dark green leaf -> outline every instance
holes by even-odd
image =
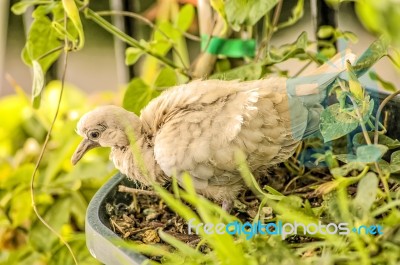
[[[357,160],[358,162],[369,163],[376,162],[380,160],[387,151],[388,147],[379,144],[377,145],[365,145],[358,147],[356,152],[357,156]]]
[[[225,2],[225,11],[227,19],[233,30],[238,31],[241,26],[253,26],[257,22],[277,4],[280,0],[249,0],[245,1],[241,0],[231,0]]]
[[[127,89],[124,95],[123,102],[123,106],[124,108],[137,114],[139,114],[141,109],[147,105],[153,98],[157,97],[160,93],[159,91],[155,90],[150,87],[140,78],[134,78],[128,85]]]

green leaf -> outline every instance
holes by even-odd
[[[160,229],[159,234],[160,238],[165,242],[173,246],[180,251],[181,254],[186,256],[190,256],[192,258],[196,258],[194,257],[201,258],[202,254],[197,250],[191,247],[187,244],[174,237],[167,233],[161,230]]]
[[[211,79],[232,80],[238,79],[243,81],[248,80],[256,80],[260,78],[262,73],[262,64],[260,63],[251,63],[246,65],[235,68],[227,71],[214,74],[209,78]]]
[[[357,192],[357,194],[353,202],[356,207],[361,209],[364,214],[368,213],[374,201],[375,201],[378,189],[379,180],[376,174],[372,172],[368,172],[360,181],[358,185]]]
[[[304,13],[304,0],[298,0],[296,6],[292,9],[291,16],[287,21],[280,24],[277,27],[278,30],[293,25],[297,22],[303,17]]]
[[[175,86],[177,83],[177,77],[175,72],[172,68],[168,67],[164,67],[160,72],[157,77],[154,84],[154,88],[158,90],[162,90],[169,87]]]
[[[387,146],[390,149],[394,149],[400,147],[400,141],[397,139],[393,139],[385,135],[379,134],[378,137],[378,142],[379,144]],[[362,145],[365,145],[366,143],[363,133],[357,133],[353,138],[352,142],[354,147],[358,147]],[[374,136],[374,132],[368,132],[369,137],[372,139]]]
[[[358,127],[359,123],[356,117],[348,112],[343,111],[338,103],[329,106],[321,112],[320,130],[325,142],[331,141],[332,140],[337,139],[351,132]]]
[[[124,108],[137,114],[139,114],[141,109],[147,105],[152,99],[158,96],[160,92],[150,87],[140,78],[135,78],[128,84],[123,100],[123,106]]]
[[[73,235],[72,239],[69,243],[72,249],[77,260],[79,265],[98,265],[103,264],[96,260],[90,253],[88,247],[87,249],[85,238],[83,233],[78,233]],[[65,247],[55,246],[50,253],[46,253],[51,257],[47,262],[46,260],[46,265],[74,265],[76,264],[73,259],[69,250]],[[35,263],[30,263],[33,264]]]
[[[32,61],[33,71],[32,94],[32,103],[34,108],[37,109],[40,107],[41,98],[41,94],[45,84],[44,75],[42,68],[38,61],[34,60]]]
[[[331,174],[336,178],[343,177],[347,176],[349,173],[355,170],[356,171],[361,171],[365,168],[365,164],[364,163],[356,162],[352,159],[349,161],[344,161],[348,164],[346,164],[340,167],[334,168],[330,170]],[[339,159],[340,154],[336,157]]]
[[[239,0],[231,0],[225,2],[225,11],[227,19],[233,30],[238,31],[241,26],[253,26],[257,22],[275,6],[280,0],[245,0],[247,1]]]
[[[44,213],[44,218],[49,225],[54,229],[59,232],[62,226],[68,222],[70,215],[70,198],[58,198],[54,204],[50,205],[45,214]],[[58,238],[46,227],[37,219],[31,228],[29,240],[31,245],[40,252],[44,251],[48,251],[51,249],[52,245]]]
[[[394,92],[397,91],[396,87],[390,82],[383,80],[376,72],[372,71],[370,71],[369,74],[370,78],[375,81],[379,81],[377,82],[386,90],[390,92]]]
[[[49,52],[61,46],[61,42],[58,38],[58,34],[52,26],[51,21],[45,16],[39,17],[34,20],[29,31],[26,43],[22,53],[23,60],[27,65],[32,66],[32,61],[36,60],[40,63],[43,73],[46,73],[49,68],[53,62],[57,60],[61,53],[61,50],[50,53]],[[46,53],[47,55],[43,57]]]
[[[389,167],[391,173],[398,173],[400,170],[400,150],[392,153],[391,158],[390,164]]]
[[[28,183],[32,174],[34,170],[34,164],[30,163],[26,164],[22,164],[17,168],[8,176],[2,176],[0,179],[0,189],[4,189],[11,190],[15,188],[18,184],[19,185],[25,182],[28,187]],[[7,129],[9,128],[5,128],[3,129]],[[12,130],[15,131],[15,129]]]
[[[195,11],[193,5],[187,4],[180,9],[178,16],[177,23],[177,28],[179,29],[183,32],[187,31],[191,25],[192,25],[195,13]]]
[[[269,65],[279,63],[284,61],[290,58],[292,58],[299,54],[305,54],[305,51],[308,45],[308,38],[307,34],[304,30],[298,37],[294,43],[283,45],[277,49],[271,49],[266,58],[264,64]]]
[[[125,52],[125,64],[128,65],[132,65],[136,63],[140,57],[144,54],[143,50],[136,48],[132,47],[128,47]]]
[[[153,41],[149,43],[151,51],[160,55],[165,56],[166,53],[171,49],[172,45],[173,45],[179,42],[181,37],[182,37],[182,33],[171,24],[171,23],[167,21],[163,21],[159,23],[158,28],[159,30],[155,31]]]
[[[343,37],[353,43],[357,43],[358,41],[358,36],[354,33],[349,31],[345,31],[341,34],[343,34]]]
[[[370,0],[364,0],[362,1],[356,1],[355,8],[357,14],[360,20],[367,29],[379,35],[388,36],[395,45],[400,46],[400,23],[399,25],[400,10],[398,1],[394,0],[384,0],[380,1]]]
[[[351,132],[358,127],[360,121],[357,117],[355,110],[347,110],[342,108],[338,102],[327,107],[321,114],[320,126],[320,130],[325,142],[333,140],[341,137]],[[369,99],[369,96],[366,96],[358,107],[362,116],[362,119],[364,123],[368,121],[373,110],[374,105],[374,101]]]
[[[349,89],[355,99],[359,100],[363,100],[364,98],[364,91],[356,75],[350,62],[346,62],[347,69],[349,76]]]
[[[31,6],[47,3],[51,2],[50,1],[38,0],[24,0],[14,4],[11,8],[11,11],[16,15],[21,15],[26,12],[27,9]]]
[[[335,31],[334,27],[327,25],[323,25],[318,29],[317,36],[321,39],[326,39],[331,37],[335,32]]]
[[[17,227],[20,226],[27,222],[30,218],[32,214],[32,208],[26,206],[31,204],[31,199],[29,190],[25,190],[25,191],[17,193],[14,193],[11,203],[9,214],[11,218],[13,227]]]
[[[356,160],[359,162],[368,163],[376,162],[379,161],[388,150],[388,147],[383,145],[377,144],[378,145],[373,144],[370,145],[364,145],[357,148],[356,152],[357,156]]]
[[[74,50],[79,50],[83,48],[85,40],[83,28],[79,13],[79,11],[75,3],[75,0],[62,0],[62,3],[65,11],[68,17],[72,22],[78,33],[79,37],[80,38],[76,39],[73,47]]]
[[[362,75],[369,70],[369,68],[373,65],[380,59],[384,56],[386,56],[388,52],[388,43],[387,39],[381,37],[381,38],[373,42],[369,47],[358,59],[353,67],[355,73],[357,77],[361,76]]]

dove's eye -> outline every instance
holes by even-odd
[[[91,131],[91,133],[90,131],[88,135],[89,137],[89,138],[94,140],[98,138],[99,138],[100,134],[100,132],[96,131]]]

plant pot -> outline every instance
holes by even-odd
[[[125,241],[112,231],[106,211],[106,205],[109,203],[116,205],[119,203],[130,204],[130,199],[126,193],[121,193],[117,191],[118,185],[122,184],[126,186],[132,186],[133,182],[128,180],[122,174],[118,173],[107,182],[95,195],[88,206],[86,218],[86,234],[87,246],[94,257],[103,263],[110,265],[140,264],[148,258],[122,246]],[[381,119],[387,111],[388,122],[387,120],[387,135],[394,139],[400,138],[400,122],[397,121],[400,113],[400,98],[396,97],[387,104],[382,112]],[[389,94],[368,90],[375,102],[375,114],[379,105]],[[357,132],[354,132],[350,135],[353,135]],[[349,137],[348,141],[352,142]]]
[[[130,201],[126,194],[118,193],[118,185],[128,181],[124,175],[119,173],[114,176],[98,190],[90,202],[87,211],[85,229],[87,246],[92,256],[101,262],[107,265],[138,265],[143,263],[147,258],[144,256],[124,247],[123,248],[124,242],[112,229],[105,209],[107,203],[116,202],[121,202],[126,203]]]

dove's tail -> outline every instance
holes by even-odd
[[[292,122],[293,136],[298,139],[306,138],[319,130],[320,114],[324,108],[320,104],[326,97],[330,86],[334,83],[335,79],[347,69],[346,62],[354,63],[356,56],[348,50],[344,51],[339,53],[318,68],[308,74],[294,78],[289,78],[287,81],[286,86],[289,97],[289,102]],[[301,106],[306,107],[306,116],[299,117]],[[298,126],[302,124],[298,121],[306,122],[305,131],[299,130]]]
[[[348,50],[344,50],[336,55],[319,67],[311,72],[298,77],[292,78],[287,79],[287,91],[290,96],[297,97],[301,99],[305,105],[311,105],[322,102],[326,98],[327,94],[327,89],[335,80],[335,79],[347,69],[346,64],[347,61],[354,62],[356,58],[356,56]]]

